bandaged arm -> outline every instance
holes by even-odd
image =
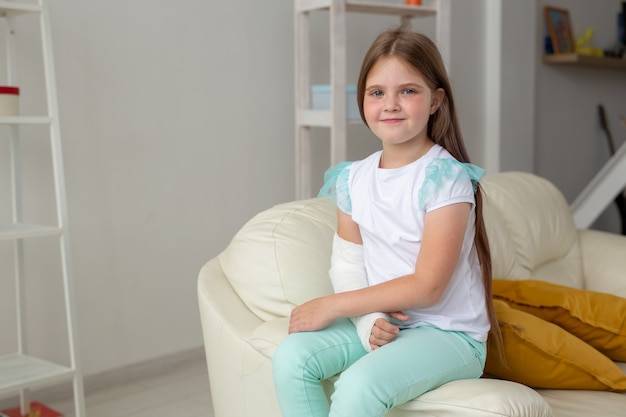
[[[333,240],[333,247],[331,259],[331,265],[329,273],[333,288],[335,293],[345,292],[364,288],[369,286],[365,269],[363,247],[362,245],[353,243],[343,239],[335,233]],[[371,353],[372,349],[369,341],[372,329],[377,319],[383,318],[389,322],[389,316],[384,313],[375,312],[349,318],[356,327],[357,333],[365,350]]]

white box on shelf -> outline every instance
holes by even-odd
[[[312,109],[319,110],[330,110],[330,85],[311,85],[312,101]],[[357,90],[356,85],[352,84],[348,84],[346,87],[346,114],[347,120],[359,120],[361,119],[358,107],[356,94]]]

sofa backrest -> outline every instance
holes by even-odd
[[[333,234],[336,228],[336,209],[328,199],[318,198],[281,204],[255,215],[235,236],[228,247],[219,256],[220,264],[235,291],[252,312],[264,321],[289,316],[293,307],[311,299],[332,293],[332,287],[328,276]],[[484,192],[484,213],[492,256],[494,277],[512,279],[542,279],[559,284],[582,288],[582,269],[577,234],[568,206],[560,192],[549,182],[535,175],[517,172],[488,175],[481,182]]]
[[[520,172],[507,172],[485,176],[481,182],[484,192],[484,216],[491,249],[494,278],[519,279],[539,279],[576,288],[583,288],[583,271],[577,230],[567,203],[560,191],[549,181],[533,174]]]

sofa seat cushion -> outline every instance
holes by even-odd
[[[328,199],[319,198],[285,203],[274,207],[258,214],[245,224],[235,236],[229,245],[219,256],[219,262],[232,287],[249,309],[262,320],[270,320],[282,317],[288,317],[293,308],[311,299],[332,293],[332,286],[328,275],[332,246],[332,239],[336,226],[336,208]]]
[[[418,411],[420,416],[435,416],[440,417],[462,415],[466,417],[491,417],[495,416],[518,417],[553,417],[552,410],[543,398],[533,389],[515,382],[487,378],[453,381],[393,409],[388,413],[386,417],[414,417]],[[263,323],[256,328],[249,341],[250,345],[268,358],[272,357],[279,343],[287,334],[289,318],[281,318]],[[331,380],[324,387],[332,393],[332,384],[335,380]]]
[[[617,361],[626,361],[626,299],[610,294],[572,288],[536,280],[515,281],[495,279],[493,283],[493,294],[494,298],[502,299],[514,308],[528,313],[559,326],[586,342],[610,358]]]
[[[509,381],[482,378],[477,379],[452,381],[442,386],[393,409],[388,413],[386,417],[414,417],[415,415],[444,417],[451,416],[478,417],[494,416],[511,417],[554,417],[553,411],[547,402],[534,390],[521,384]]]
[[[490,354],[487,358],[485,371],[490,374],[507,380],[516,381],[535,388],[626,391],[626,376],[618,366],[607,357],[580,339],[560,327],[525,312],[513,309],[504,301],[494,300],[496,314],[501,325],[506,363],[501,362],[498,355]],[[489,347],[491,352],[495,351],[495,345],[490,342]]]
[[[541,389],[537,391],[546,401],[555,412],[556,417],[564,416],[569,417],[585,417],[624,416],[626,408],[626,393],[603,392],[595,391],[565,390],[551,390]]]

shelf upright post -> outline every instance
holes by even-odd
[[[7,85],[18,86],[17,78],[16,29],[15,21],[23,14],[38,14],[43,55],[47,116],[33,116],[11,115],[0,117],[0,123],[8,125],[11,131],[10,158],[12,222],[8,224],[0,224],[0,239],[14,241],[14,264],[17,334],[17,348],[14,354],[0,356],[0,395],[19,393],[21,415],[30,414],[29,390],[36,386],[50,385],[72,379],[75,410],[75,417],[84,417],[85,413],[82,375],[78,358],[77,324],[71,270],[71,260],[69,246],[69,231],[67,225],[67,202],[63,165],[56,85],[49,14],[46,0],[27,2],[0,1],[0,16],[5,23],[6,56],[7,64]],[[57,364],[29,355],[26,315],[26,285],[24,239],[58,235],[60,252],[68,342],[70,366]],[[22,179],[20,128],[21,124],[47,124],[49,128],[57,220],[57,225],[40,225],[25,223],[23,217]]]
[[[347,77],[346,28],[347,21],[346,14],[346,0],[331,0],[330,9],[330,84],[331,98],[330,159],[330,167],[346,159],[347,135],[346,96],[346,81]]]
[[[60,130],[60,121],[58,109],[58,102],[49,13],[45,0],[38,0],[41,9],[40,18],[41,34],[47,102],[48,116],[51,120],[50,127],[50,134],[57,213],[58,226],[62,232],[60,236],[60,245],[61,263],[63,279],[69,350],[71,367],[74,371],[73,383],[75,412],[76,417],[81,417],[85,416],[84,390],[79,358],[79,350],[77,334],[77,315],[75,309],[75,297],[72,279],[71,257],[68,224],[68,213]]]
[[[25,289],[24,258],[24,244],[23,239],[17,239],[13,242],[14,248],[14,268],[17,332],[17,352],[22,355],[28,354]],[[18,124],[13,124],[8,127],[11,131],[10,162],[12,197],[12,220],[14,224],[22,223],[22,191],[21,168],[21,151],[19,129]],[[5,31],[7,66],[7,86],[17,86],[16,50],[15,33],[15,18],[11,16],[5,16]],[[30,410],[29,389],[22,389],[20,393],[20,409],[23,414],[27,414]]]
[[[311,164],[311,126],[303,124],[301,111],[310,107],[310,12],[299,9],[299,1],[296,1],[294,22],[295,42],[295,68],[294,79],[295,83],[296,131],[295,151],[296,173],[296,199],[303,199],[309,197],[311,190],[310,176]]]

